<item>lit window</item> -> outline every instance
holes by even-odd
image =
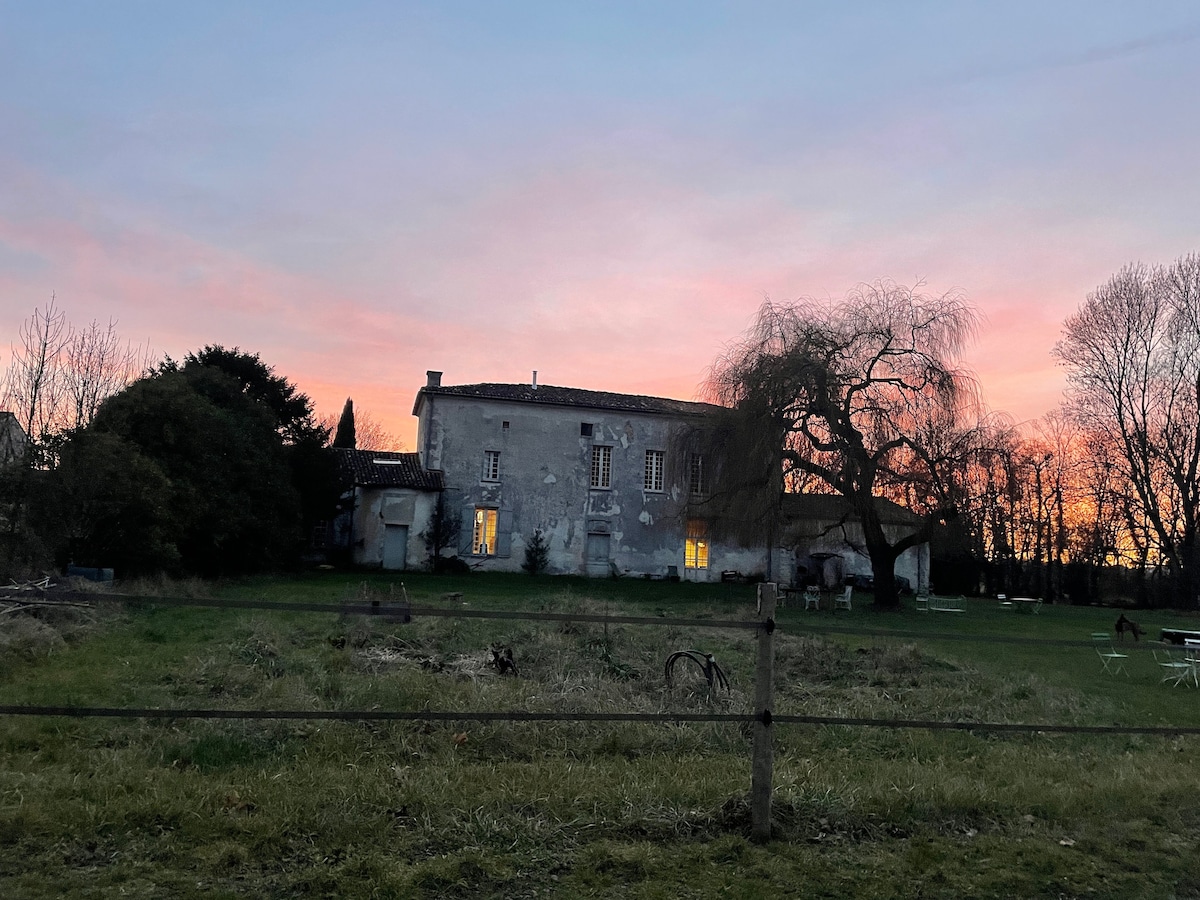
[[[645,456],[644,491],[663,492],[664,480],[664,468],[665,452],[660,450],[647,450]]]
[[[694,496],[702,496],[706,493],[705,474],[704,470],[703,459],[700,454],[694,453],[690,455],[689,478],[689,493]]]
[[[494,554],[498,513],[497,509],[483,508],[475,508],[472,544],[472,553],[476,555],[485,555]]]
[[[685,544],[685,569],[706,569],[708,565],[709,548],[707,538],[707,525],[703,520],[689,519],[687,523],[687,530]]]
[[[500,451],[485,451],[483,475],[483,481],[498,481],[500,476]]]
[[[592,453],[591,476],[591,488],[607,489],[611,487],[611,476],[612,446],[595,446]]]

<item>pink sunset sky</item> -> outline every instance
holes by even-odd
[[[336,414],[347,396],[413,447],[412,401],[429,368],[444,371],[444,384],[527,381],[535,368],[541,383],[692,399],[712,359],[749,324],[763,299],[838,298],[857,283],[884,278],[964,293],[981,314],[980,337],[967,356],[992,407],[1028,421],[1058,405],[1064,381],[1050,354],[1066,315],[1127,262],[1165,263],[1200,248],[1200,8],[1189,2],[564,3],[0,2],[0,366],[24,319],[53,295],[73,323],[115,320],[122,336],[176,358],[212,342],[256,352],[313,398],[319,413]]]

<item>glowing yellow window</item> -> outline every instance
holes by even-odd
[[[497,509],[481,508],[476,508],[475,512],[472,542],[472,553],[476,555],[487,555],[495,553],[495,544],[498,513]]]
[[[707,525],[703,520],[691,519],[687,521],[687,528],[685,544],[685,569],[704,569],[708,567],[709,547],[707,539]]]

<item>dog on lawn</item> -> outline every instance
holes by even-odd
[[[1123,641],[1126,633],[1131,634],[1136,642],[1144,632],[1137,623],[1126,618],[1122,612],[1115,624],[1115,630],[1119,639]]]

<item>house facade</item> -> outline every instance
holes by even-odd
[[[549,546],[549,572],[560,574],[672,577],[697,581],[719,580],[723,571],[764,574],[768,556],[763,548],[745,548],[711,539],[705,519],[691,513],[706,491],[706,459],[678,449],[680,435],[714,409],[705,404],[651,397],[537,385],[536,377],[528,384],[441,385],[441,373],[430,372],[412,410],[418,419],[418,451],[424,468],[442,473],[445,509],[460,520],[457,554],[476,569],[517,572],[524,561],[526,542],[539,530]]]

